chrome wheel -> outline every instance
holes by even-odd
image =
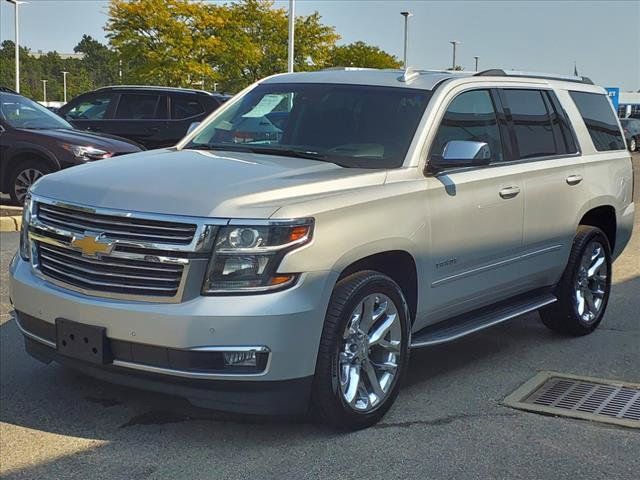
[[[630,151],[635,152],[637,148],[637,143],[635,139],[633,137],[630,141],[629,147]]]
[[[359,412],[369,412],[381,405],[390,393],[397,375],[400,361],[402,336],[401,320],[396,306],[390,298],[382,294],[372,294],[365,297],[352,313],[344,331],[338,360],[340,387],[343,400],[353,409]]]
[[[575,283],[575,304],[578,314],[583,322],[587,324],[593,323],[598,317],[603,305],[607,287],[609,271],[606,258],[605,248],[599,241],[592,241],[587,246],[584,251],[580,264]]]
[[[23,201],[27,193],[29,188],[40,178],[44,175],[40,170],[33,168],[28,168],[21,171],[17,176],[14,185],[14,190],[16,199],[21,202]]]

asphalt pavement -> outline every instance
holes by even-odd
[[[542,326],[536,313],[451,344],[413,352],[410,369],[395,405],[378,426],[354,433],[337,433],[304,420],[268,420],[222,414],[192,407],[182,399],[115,386],[82,376],[57,365],[40,364],[24,352],[22,338],[9,314],[7,268],[18,242],[17,234],[0,234],[0,475],[6,479],[283,479],[287,478],[392,479],[399,478],[446,479],[640,479],[640,431],[577,420],[544,416],[503,407],[502,400],[541,369],[640,383],[640,223],[637,217],[633,240],[614,267],[614,285],[606,317],[598,330],[588,337],[568,338],[554,334]],[[640,155],[635,157],[636,172],[640,172]]]

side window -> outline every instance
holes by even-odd
[[[483,142],[487,143],[491,151],[493,161],[503,161],[503,155],[502,146],[496,113],[491,96],[488,90],[474,90],[459,94],[449,105],[444,115],[435,138],[431,153],[432,158],[441,156],[445,146],[451,140],[463,140]]]
[[[176,119],[182,119],[196,116],[206,112],[203,106],[195,96],[187,95],[175,95],[171,97],[171,118]]]
[[[558,153],[570,154],[578,152],[574,136],[566,115],[561,105],[554,92],[548,91],[545,93],[549,102],[548,107],[551,112],[551,122],[557,147]]]
[[[158,95],[138,94],[122,94],[116,110],[114,118],[119,119],[154,119],[158,102],[160,97]]]
[[[112,95],[90,95],[72,107],[66,114],[66,118],[73,120],[96,120],[103,119],[112,100]]]
[[[545,103],[542,92],[538,90],[516,89],[504,89],[503,94],[506,103],[505,108],[512,118],[513,130],[519,151],[519,158],[523,159],[556,155],[565,152],[557,148],[550,114]]]
[[[609,99],[606,95],[586,92],[570,91],[570,95],[575,103],[584,121],[595,147],[597,151],[617,150],[621,150],[625,148],[625,144]]]

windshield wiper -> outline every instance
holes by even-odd
[[[196,144],[189,145],[185,148],[195,149],[212,150],[248,152],[252,153],[270,155],[276,155],[330,162],[342,166],[348,166],[328,157],[324,154],[314,151],[302,149],[281,148],[261,147],[256,145],[242,144],[215,144],[204,144],[200,145]]]

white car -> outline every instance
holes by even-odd
[[[602,321],[611,289],[611,264],[629,242],[634,217],[632,164],[618,121],[604,90],[586,79],[495,71],[474,74],[443,72],[348,69],[278,75],[256,83],[227,102],[176,146],[77,167],[45,177],[33,186],[25,210],[20,251],[11,265],[11,296],[29,354],[45,362],[56,361],[109,381],[183,396],[198,405],[239,412],[274,414],[312,412],[335,428],[356,429],[375,424],[394,403],[411,349],[444,343],[538,309],[546,326],[567,335],[590,334]]]

